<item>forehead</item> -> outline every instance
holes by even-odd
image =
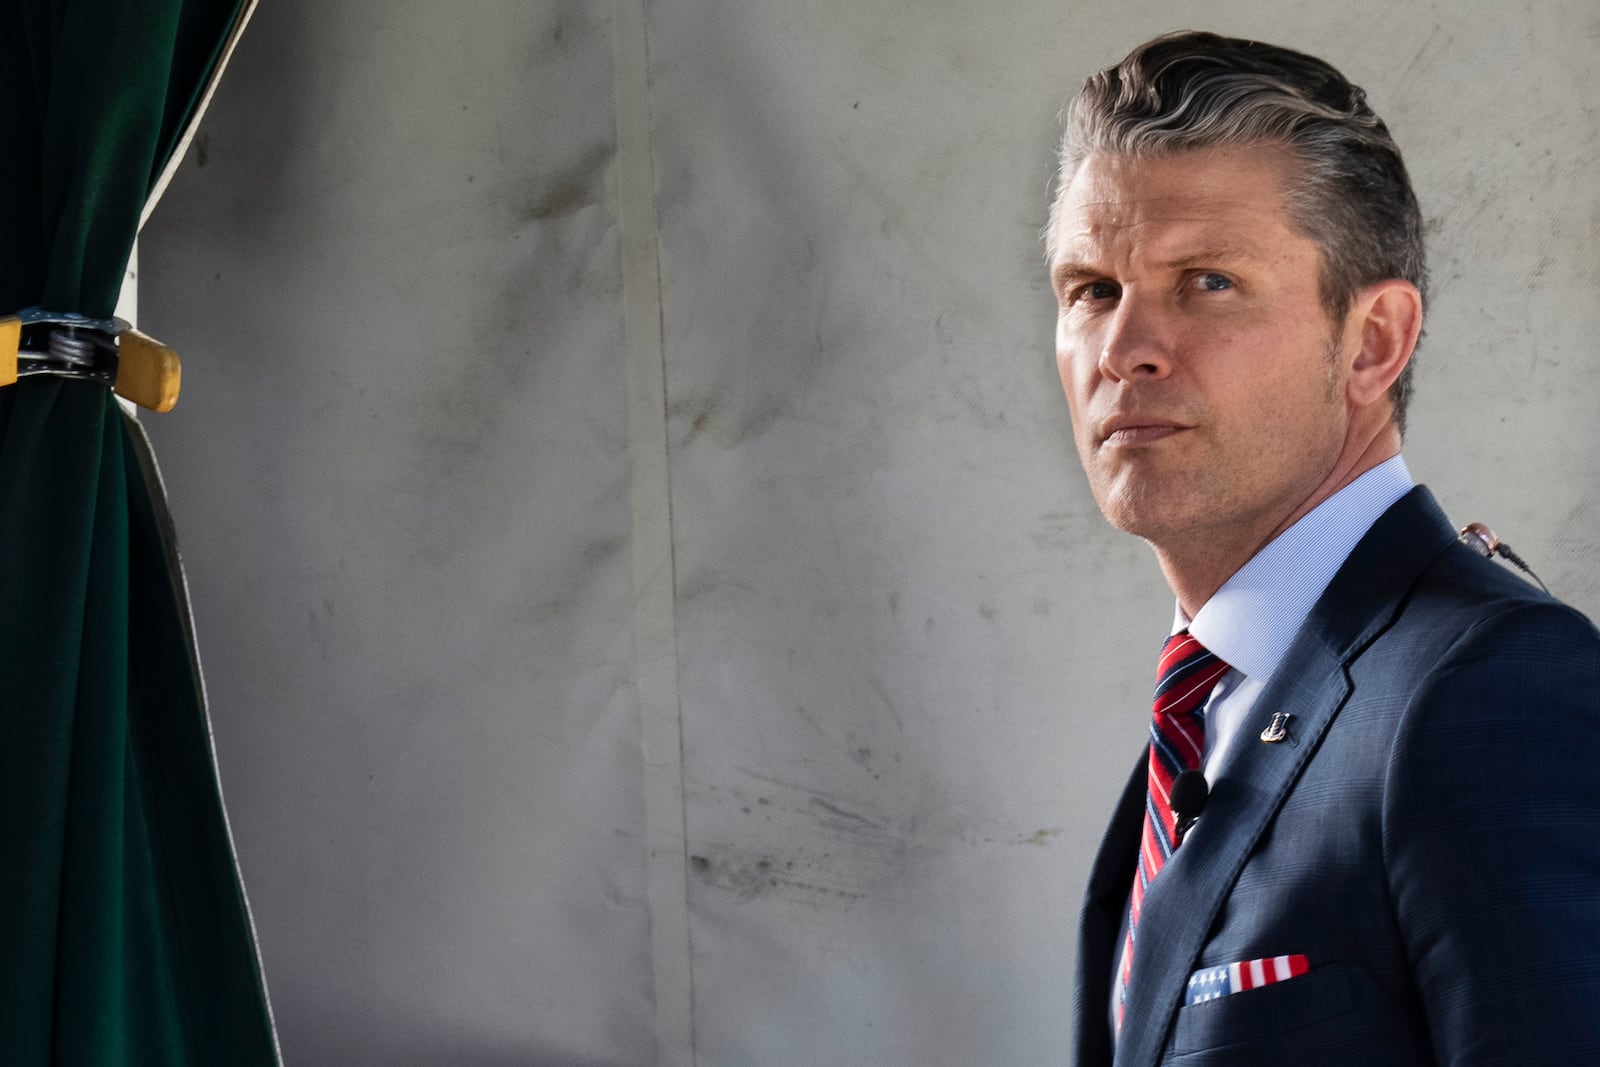
[[[1201,244],[1265,256],[1303,239],[1295,232],[1288,217],[1284,188],[1295,162],[1287,149],[1276,145],[1252,145],[1187,151],[1148,157],[1092,153],[1081,162],[1058,200],[1050,238],[1051,264],[1119,251],[1183,252],[1186,246]]]

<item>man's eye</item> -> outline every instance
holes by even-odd
[[[1080,299],[1095,301],[1114,300],[1120,293],[1120,288],[1115,283],[1107,281],[1095,281],[1084,285],[1079,288],[1076,295]]]
[[[1213,272],[1204,272],[1196,276],[1195,284],[1202,290],[1214,292],[1227,290],[1233,288],[1233,283],[1227,276]]]

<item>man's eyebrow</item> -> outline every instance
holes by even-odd
[[[1258,262],[1263,258],[1253,247],[1245,243],[1227,243],[1207,246],[1197,251],[1187,253],[1164,261],[1163,266],[1169,269],[1192,269],[1198,267],[1242,262]]]
[[[1083,263],[1073,262],[1063,262],[1054,266],[1051,271],[1051,281],[1055,289],[1059,290],[1067,284],[1071,283],[1106,276],[1104,271]]]
[[[1209,245],[1199,250],[1184,253],[1159,263],[1162,268],[1170,270],[1186,270],[1209,266],[1224,266],[1241,263],[1258,263],[1264,258],[1252,245],[1240,242]],[[1065,261],[1054,266],[1051,271],[1051,283],[1057,291],[1073,283],[1107,277],[1108,271],[1085,262]]]

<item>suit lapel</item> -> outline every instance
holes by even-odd
[[[1092,866],[1079,921],[1074,1004],[1073,1063],[1082,1067],[1112,1063],[1112,1049],[1108,1025],[1112,976],[1123,918],[1129,905],[1129,895],[1140,842],[1147,789],[1148,745],[1140,749],[1138,760],[1120,798]]]
[[[1426,566],[1455,539],[1453,531],[1426,489],[1418,486],[1383,515],[1340,568],[1254,706],[1212,788],[1203,816],[1145,895],[1138,942],[1116,1061],[1117,1067],[1148,1067],[1158,1061],[1186,984],[1222,903],[1253,849],[1351,692],[1346,665],[1391,624],[1401,601]],[[1258,743],[1257,736],[1271,721],[1275,711],[1293,715],[1287,740],[1276,744]]]

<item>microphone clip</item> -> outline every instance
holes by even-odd
[[[1177,837],[1180,841],[1198,819],[1208,800],[1209,786],[1203,774],[1197,770],[1184,770],[1174,778],[1170,791],[1169,798]]]
[[[1471,522],[1461,529],[1458,534],[1458,541],[1487,558],[1492,558],[1497,555],[1502,557],[1522,571],[1548,594],[1549,589],[1525,561],[1505,543],[1501,541],[1487,525],[1477,522]]]

